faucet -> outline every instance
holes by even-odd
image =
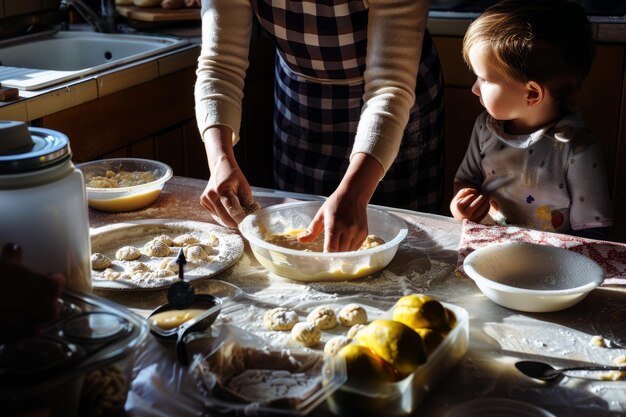
[[[110,33],[116,32],[116,27],[115,16],[116,18],[115,0],[100,0],[100,16],[91,7],[82,0],[60,0],[60,10],[63,12],[67,12],[70,7],[73,7],[90,26],[97,32]],[[65,27],[67,30],[67,22],[65,22]]]

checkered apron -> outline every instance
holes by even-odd
[[[361,0],[329,0],[310,2],[287,0],[252,0],[253,7],[262,27],[271,35],[277,47],[275,71],[274,152],[274,181],[277,188],[289,191],[329,195],[336,189],[346,171],[363,103],[364,84],[362,76],[364,72],[367,38],[368,11]],[[394,163],[378,186],[371,203],[429,212],[438,212],[441,204],[443,180],[443,102],[442,75],[438,57],[430,36],[425,34],[416,89],[416,102],[411,110],[398,155]]]

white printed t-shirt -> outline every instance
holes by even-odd
[[[476,120],[466,155],[456,174],[456,180],[470,184],[487,195],[492,202],[492,209],[490,213],[495,221],[502,224],[513,224],[539,230],[563,232],[592,228],[607,227],[612,224],[612,211],[605,170],[600,147],[577,113],[569,114],[557,122],[527,135],[510,135],[504,132],[502,122],[493,119],[487,112],[483,112]]]

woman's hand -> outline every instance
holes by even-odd
[[[231,142],[232,131],[224,126],[217,126],[209,129],[205,134],[205,145],[211,173],[208,183],[200,198],[201,204],[226,226],[235,227],[241,222],[246,215],[244,208],[253,206],[253,199],[249,184],[235,160]]]
[[[488,214],[490,207],[489,198],[474,188],[461,188],[453,198],[450,204],[450,210],[454,218],[461,220],[466,219],[479,223]]]
[[[357,250],[368,235],[367,213],[366,215],[367,202],[360,201],[352,196],[345,195],[341,195],[335,192],[322,205],[306,231],[297,238],[302,242],[309,242],[314,240],[321,232],[325,232],[324,241],[324,252],[341,252]]]
[[[232,227],[236,227],[246,216],[244,208],[251,204],[252,199],[250,187],[245,177],[238,166],[232,166],[228,164],[223,164],[220,168],[212,172],[206,187],[201,196],[201,204],[223,223],[227,226]]]
[[[327,199],[319,210],[306,231],[299,236],[298,240],[302,242],[309,242],[315,240],[322,230],[325,234],[324,241],[324,252],[340,252],[357,250],[368,235],[367,206],[383,173],[382,165],[372,156],[362,153],[357,153],[352,157],[350,165],[341,183],[333,194]]]

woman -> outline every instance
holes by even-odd
[[[250,188],[234,157],[232,146],[237,141],[241,117],[241,104],[250,37],[254,15],[276,43],[274,142],[274,175],[276,187],[288,191],[330,195],[300,240],[308,241],[325,231],[324,251],[356,250],[367,235],[366,207],[369,202],[434,212],[439,206],[441,194],[443,108],[439,60],[425,28],[429,2],[412,0],[338,0],[334,1],[204,0],[202,8],[203,44],[197,72],[196,97],[197,120],[207,153],[211,177],[201,199],[202,204],[229,226],[235,226],[244,216],[244,207],[252,203]]]

